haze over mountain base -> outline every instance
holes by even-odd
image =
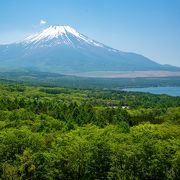
[[[86,77],[103,78],[128,78],[145,77],[176,77],[180,76],[180,72],[178,71],[94,71],[90,72],[83,72],[81,73],[67,74],[70,75],[81,77]]]

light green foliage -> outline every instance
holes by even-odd
[[[136,93],[95,90],[86,90],[54,87],[37,87],[21,85],[8,84],[0,85],[0,179],[14,180],[65,179],[82,179],[86,180],[91,179],[148,179],[156,180],[163,179],[178,179],[180,176],[180,129],[179,123],[180,101],[179,97],[174,97]],[[126,109],[120,107],[125,105],[129,108]]]

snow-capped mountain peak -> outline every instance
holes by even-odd
[[[74,46],[75,44],[74,42],[76,41],[87,44],[100,47],[104,47],[104,45],[93,40],[83,35],[71,27],[66,25],[67,26],[51,26],[38,33],[32,35],[26,38],[21,42],[27,44],[39,45],[43,46],[44,45],[49,46],[53,44],[54,45],[64,44]],[[50,43],[49,44],[49,41],[54,39],[56,40]]]
[[[79,35],[79,34],[76,30],[69,26],[50,26],[50,27],[38,33],[32,35],[26,38],[25,41],[30,42],[43,40],[43,39],[47,38],[51,39],[56,37],[57,38],[59,36],[66,35],[64,34],[69,33],[73,34],[73,35],[78,37]]]

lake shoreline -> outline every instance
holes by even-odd
[[[164,94],[172,96],[180,96],[180,88],[179,86],[175,87],[165,86],[167,87],[148,87],[132,88],[128,88],[122,89],[123,91],[134,92],[141,92],[145,93],[160,94]]]

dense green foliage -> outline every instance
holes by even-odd
[[[58,87],[28,86],[12,83],[1,83],[0,90],[0,179],[14,180],[23,179],[45,179],[129,179],[179,179],[180,175],[180,97],[173,97],[162,95],[152,95],[152,94],[102,90],[88,90],[64,88]]]

